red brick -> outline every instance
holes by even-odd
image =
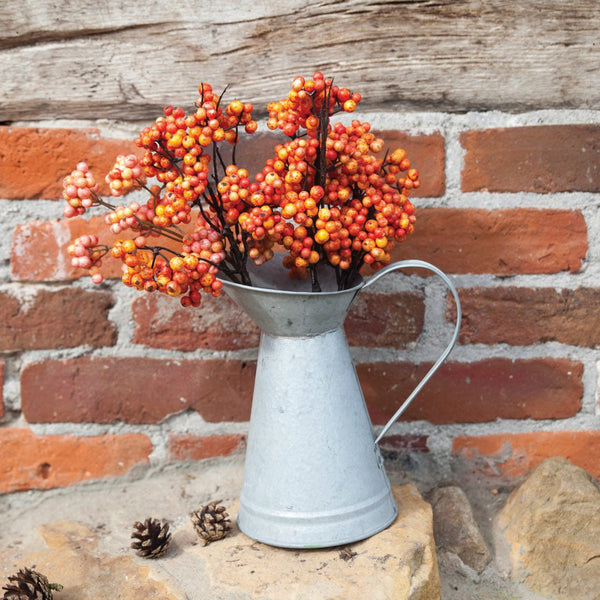
[[[399,244],[392,253],[393,261],[405,258],[418,258],[432,262],[444,270],[453,273],[490,273],[504,275],[527,273],[553,273],[565,270],[576,272],[580,270],[588,248],[586,223],[580,211],[523,209],[486,210],[477,209],[424,208],[417,210],[417,225],[415,233],[403,244]],[[69,280],[84,273],[71,267],[67,251],[69,241],[84,233],[97,233],[102,243],[111,244],[118,237],[106,232],[103,217],[92,217],[90,224],[83,218],[47,222],[33,221],[16,226],[11,253],[11,275],[14,280],[26,281]],[[120,277],[120,261],[106,259],[102,270],[107,277]]]
[[[421,292],[382,293],[370,293],[366,292],[360,294],[348,315],[345,325],[346,332],[350,345],[369,347],[391,347],[402,348],[417,340],[422,331],[425,311],[424,297]]]
[[[407,157],[411,162],[411,166],[419,170],[421,187],[413,192],[414,197],[442,197],[445,192],[445,138],[439,133],[424,135],[409,135],[400,131],[387,131],[375,131],[376,135],[384,139],[385,147],[392,151],[399,147],[405,149],[407,153]]]
[[[224,295],[216,299],[204,297],[200,308],[183,308],[178,301],[163,295],[152,295],[144,294],[133,302],[132,312],[135,324],[133,343],[154,347],[186,351],[190,351],[200,348],[210,348],[216,350],[229,350],[258,347],[260,333],[258,328],[234,302]]]
[[[14,281],[47,281],[68,280],[87,275],[87,270],[73,268],[67,250],[69,244],[76,238],[84,234],[94,234],[98,236],[100,245],[111,245],[118,239],[123,239],[124,234],[117,235],[110,232],[102,214],[98,214],[87,220],[81,217],[48,221],[32,221],[18,225],[13,236],[11,251],[11,275]],[[103,261],[101,271],[106,278],[120,278],[122,273],[120,260],[107,256]],[[175,243],[161,238],[160,245],[169,248],[175,248]]]
[[[186,410],[195,410],[208,422],[249,420],[255,363],[220,359],[179,361],[137,358],[81,358],[68,360],[49,360],[26,365],[21,376],[22,411],[29,422],[100,422],[158,423],[167,416]],[[580,410],[583,390],[581,378],[583,370],[581,363],[563,359],[544,358],[514,361],[495,358],[472,363],[449,362],[444,364],[403,416],[404,420],[426,420],[435,424],[484,422],[499,419],[558,419],[573,416]],[[430,364],[392,363],[367,363],[358,365],[357,370],[373,422],[384,425],[429,368]]]
[[[517,209],[487,210],[483,209],[417,208],[417,220],[415,233],[393,250],[392,259],[414,258],[429,261],[448,273],[488,273],[501,275],[555,273],[561,271],[579,272],[586,255],[588,247],[586,222],[580,211],[557,210]]]
[[[3,399],[4,377],[4,361],[0,360],[0,418],[4,416],[4,405]]]
[[[445,141],[442,135],[438,133],[423,135],[412,135],[397,131],[387,130],[374,132],[384,140],[386,148],[393,150],[399,147],[404,148],[413,166],[419,169],[421,177],[421,187],[414,192],[414,196],[429,197],[441,197],[445,192]],[[274,147],[277,143],[281,143],[288,138],[279,133],[260,133],[241,140],[236,152],[236,161],[238,165],[243,166],[253,175],[263,169],[266,160],[274,155]]]
[[[578,125],[546,125],[467,131],[461,134],[460,141],[465,150],[464,167],[462,174],[462,191],[467,192],[484,190],[492,192],[525,192],[548,193],[575,191],[600,192],[600,125],[583,124]]]
[[[152,448],[151,440],[144,434],[105,435],[90,437],[80,437],[65,435],[51,435],[37,436],[28,429],[10,429],[0,429],[0,493],[34,489],[46,489],[65,486],[91,479],[124,475],[137,465],[147,464]]]
[[[201,348],[209,348],[217,350],[229,350],[258,347],[260,331],[237,305],[224,295],[216,299],[206,298],[199,309],[184,309],[172,298],[156,295],[143,295],[133,302],[133,317],[136,324],[133,337],[134,343],[154,347],[189,351]],[[424,317],[424,297],[420,292],[368,293],[361,294],[346,319],[346,330],[350,345],[370,347],[403,347],[418,338],[422,330]]]
[[[498,419],[558,419],[571,417],[580,411],[583,392],[582,378],[583,364],[565,359],[543,358],[514,361],[502,358],[492,358],[471,363],[449,362],[443,364],[402,416],[404,421],[425,420],[435,424],[488,422]],[[376,424],[385,424],[418,383],[431,365],[427,364],[413,365],[409,363],[367,363],[358,365],[357,370],[372,420]]]
[[[459,343],[469,343],[527,345],[539,342],[555,341],[576,346],[600,347],[600,288],[590,288],[564,289],[560,291],[550,288],[499,287],[495,288],[465,288],[459,290],[463,315]],[[454,321],[456,312],[452,299],[448,298],[447,319]]]
[[[79,161],[86,161],[96,176],[97,181],[102,184],[101,191],[107,194],[108,188],[104,183],[104,177],[113,165],[117,154],[139,152],[133,141],[100,137],[99,130],[92,128],[75,129],[53,128],[33,128],[9,126],[0,126],[0,197],[8,199],[62,199],[62,181],[76,166]]]
[[[453,439],[453,453],[463,459],[474,468],[483,472],[487,475],[518,477],[525,475],[545,459],[556,456],[563,457],[585,470],[596,479],[600,479],[600,431],[596,430],[582,431],[544,431],[521,433],[504,433],[480,436],[460,436]]]
[[[73,268],[67,250],[69,243],[79,236],[88,233],[98,235],[101,244],[112,244],[119,236],[107,232],[104,217],[94,216],[88,221],[83,218],[64,219],[51,221],[31,221],[17,226],[13,237],[10,261],[12,279],[19,281],[55,281],[68,280],[87,275],[87,270]],[[102,267],[103,274],[107,277],[121,277],[121,261],[106,258]]]
[[[255,362],[217,359],[197,360],[171,360],[125,357],[96,358],[82,357],[68,360],[46,360],[26,365],[21,374],[21,401],[23,413],[28,422],[86,422],[109,423],[119,421],[130,423],[158,423],[167,416],[187,410],[195,410],[208,422],[245,421],[249,419],[255,368]]]
[[[182,434],[170,433],[168,439],[168,454],[169,460],[201,460],[214,457],[229,456],[244,449],[246,436],[238,434],[226,434],[203,436],[198,436],[188,433]]]
[[[104,291],[90,292],[79,289],[73,288],[56,291],[38,290],[35,294],[19,297],[5,292],[0,294],[0,313],[4,316],[0,322],[0,350],[4,351],[64,348],[85,345],[96,347],[113,345],[117,338],[115,326],[108,319],[108,311],[114,304],[112,294]]]

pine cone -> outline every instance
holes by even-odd
[[[169,531],[169,526],[166,522],[162,523],[159,521],[148,517],[143,523],[138,521],[134,525],[134,531],[130,537],[136,539],[131,545],[138,555],[147,558],[157,558],[163,555],[167,551],[171,535]]]
[[[231,524],[225,507],[220,505],[221,500],[217,500],[205,506],[201,506],[198,510],[191,513],[191,520],[195,530],[203,540],[205,544],[221,539],[227,536],[231,528]]]
[[[5,592],[3,598],[5,600],[53,600],[52,590],[61,590],[63,586],[59,584],[49,582],[46,576],[29,568],[23,568],[15,575],[7,577],[10,583],[2,588]]]

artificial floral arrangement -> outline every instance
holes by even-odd
[[[350,288],[358,271],[366,264],[377,270],[391,261],[390,250],[414,231],[414,206],[407,197],[419,184],[419,176],[401,148],[381,155],[384,143],[371,132],[369,123],[353,120],[349,126],[329,119],[338,112],[353,113],[362,97],[316,72],[311,80],[296,76],[286,99],[268,104],[267,128],[282,131],[289,140],[276,144],[262,171],[253,176],[236,162],[236,149],[241,133],[252,134],[258,129],[251,104],[235,99],[224,106],[222,95],[217,95],[208,83],[202,83],[193,113],[167,105],[162,116],[141,131],[135,142],[142,154],[120,155],[106,177],[112,196],[118,198],[136,190],[145,190],[147,201],[119,205],[99,195],[97,182],[84,161],[64,180],[65,217],[76,217],[95,205],[107,209],[106,222],[112,233],[125,236],[110,245],[101,244],[94,234],[80,236],[68,247],[73,266],[87,269],[94,283],[102,283],[101,262],[106,255],[122,261],[122,283],[135,289],[181,297],[182,306],[199,306],[203,292],[218,297],[222,286],[218,276],[246,285],[252,285],[249,260],[259,265],[283,253],[283,263],[292,278],[310,278],[313,291],[320,292],[319,273],[326,268],[334,269],[339,290]]]

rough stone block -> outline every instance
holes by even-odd
[[[492,556],[474,518],[473,511],[468,499],[463,490],[458,485],[440,485],[432,491],[428,498],[432,505],[434,518],[434,533],[437,547],[441,550],[445,550],[455,553],[465,565],[481,573],[490,561]]]
[[[505,505],[498,515],[495,524],[497,558],[501,566],[514,579],[525,583],[536,592],[562,598],[571,598],[579,600],[597,600],[600,587],[600,570],[598,566],[600,559],[600,490],[587,473],[563,458],[553,457],[543,462],[533,471],[525,482],[510,495]]]

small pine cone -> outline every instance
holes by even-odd
[[[198,510],[191,513],[191,520],[195,530],[202,539],[205,544],[221,539],[227,536],[231,529],[231,523],[225,507],[219,504],[222,500],[217,500],[205,506],[201,506]]]
[[[10,583],[2,588],[5,592],[3,598],[5,600],[53,600],[52,590],[61,590],[63,586],[59,584],[49,582],[46,576],[30,568],[23,568],[15,575],[7,577]]]
[[[147,558],[157,558],[163,555],[167,551],[170,541],[171,535],[168,524],[148,517],[143,523],[138,521],[134,525],[134,530],[131,534],[131,538],[137,540],[131,543],[131,547],[136,550],[137,555]]]

